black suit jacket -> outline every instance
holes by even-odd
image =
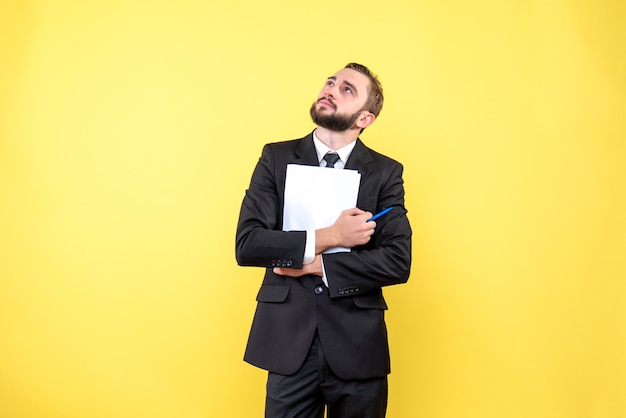
[[[328,254],[322,256],[329,287],[323,286],[321,277],[312,275],[294,278],[277,275],[272,271],[275,266],[302,268],[306,237],[305,231],[282,231],[284,192],[287,164],[319,165],[311,133],[304,138],[265,145],[242,204],[236,237],[236,257],[239,265],[266,267],[265,276],[257,297],[257,306],[244,359],[251,364],[284,375],[294,374],[302,364],[317,329],[328,362],[333,372],[343,379],[362,379],[384,376],[390,372],[389,354],[384,312],[387,308],[381,287],[406,282],[409,277],[411,258],[411,229],[406,214],[401,164],[368,148],[358,139],[345,168],[358,170],[361,176],[357,207],[375,213],[392,205],[395,209],[379,219],[373,237],[366,245],[353,248],[351,252]]]

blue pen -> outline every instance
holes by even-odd
[[[393,205],[392,207],[387,208],[376,214],[371,217],[367,222],[376,220],[377,219],[391,211],[393,209]]]

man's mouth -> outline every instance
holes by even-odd
[[[335,110],[336,110],[336,106],[332,101],[331,99],[323,98],[322,98],[318,100],[317,103],[327,107],[329,107]]]

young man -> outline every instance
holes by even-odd
[[[351,63],[327,79],[310,111],[317,128],[304,138],[265,145],[242,204],[236,237],[236,257],[239,265],[266,267],[264,279],[257,297],[257,307],[244,359],[254,365],[269,371],[267,384],[266,417],[275,418],[299,417],[321,418],[328,406],[328,418],[380,418],[385,416],[387,401],[387,375],[391,372],[384,312],[387,308],[381,287],[406,282],[409,276],[411,261],[411,229],[406,214],[401,164],[366,147],[359,138],[359,133],[375,121],[383,105],[382,88],[377,78],[363,65]],[[283,231],[283,212],[287,164],[295,164],[357,170],[361,175],[356,207],[342,211],[332,226],[308,231]],[[387,208],[394,209],[375,221],[368,221],[376,213]],[[348,247],[350,252],[323,253],[331,247]]]

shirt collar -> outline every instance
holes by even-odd
[[[356,144],[356,140],[350,143],[339,149],[335,150],[331,149],[327,146],[319,139],[314,130],[313,135],[313,139],[315,147],[317,154],[318,163],[320,163],[323,158],[329,151],[333,151],[337,153],[340,157],[341,161],[345,166],[350,155]]]

